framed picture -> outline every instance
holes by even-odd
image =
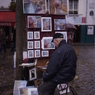
[[[48,57],[49,55],[49,51],[42,51],[42,57]]]
[[[27,38],[28,40],[32,40],[33,38],[33,31],[28,31],[27,34]]]
[[[34,39],[40,39],[40,32],[38,31],[34,31]]]
[[[41,16],[27,16],[27,22],[28,28],[41,28]]]
[[[67,14],[67,0],[53,0],[53,4],[51,8],[51,12],[49,13],[54,14],[61,14],[59,15],[63,14]],[[51,1],[52,3],[52,0]]]
[[[17,95],[24,95],[24,88],[23,87],[19,87],[18,90],[19,94]]]
[[[46,4],[46,0],[23,0],[23,13],[26,14],[45,14],[46,12],[46,8],[45,10],[46,6],[45,8]]]
[[[40,41],[35,41],[35,49],[41,48],[40,47]]]
[[[54,33],[59,33],[63,34],[63,36],[67,43],[67,32],[65,31],[63,32],[56,32]]]
[[[35,58],[40,57],[40,50],[35,50],[35,57],[37,57]]]
[[[42,40],[42,49],[55,49],[55,46],[53,42],[50,41],[52,41],[52,37],[43,37]]]
[[[66,21],[65,19],[54,19],[54,30],[66,30],[66,29],[65,25]]]
[[[52,21],[51,17],[42,17],[41,20],[41,30],[42,32],[46,31],[50,32],[48,31],[52,31]]]
[[[17,89],[21,88],[25,88],[27,84],[27,81],[23,80],[15,80],[13,92],[13,95],[19,95],[19,90]]]
[[[33,41],[27,41],[27,49],[33,49]]]
[[[28,58],[34,58],[34,51],[32,50],[28,50]]]
[[[87,27],[87,35],[94,35],[94,26],[90,25],[88,26]]]
[[[38,91],[37,88],[28,88],[28,95],[38,95]]]
[[[29,80],[33,80],[36,79],[36,68],[33,68],[29,70]]]

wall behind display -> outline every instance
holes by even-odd
[[[28,33],[26,34],[28,34],[27,37],[27,43],[28,43],[30,42],[32,46],[33,43],[33,50],[30,46],[30,49],[28,45],[27,50],[28,52],[31,51],[31,56],[33,56],[28,58],[37,58],[46,57],[50,57],[54,50],[55,49],[42,49],[42,41],[43,37],[47,37],[51,38],[55,33],[56,32],[66,32],[65,23],[65,16],[61,15],[63,16],[59,15],[61,16],[57,15],[27,15],[27,21],[26,26],[27,26],[26,28],[28,29],[26,29]],[[50,30],[51,31],[47,30],[44,31],[40,28],[42,28],[41,24],[42,26],[41,22],[41,18],[46,18],[44,19],[43,20],[43,24],[45,27],[45,29],[48,29],[46,28],[48,27],[49,30],[49,27],[48,26],[50,26],[51,27]],[[33,19],[31,22],[31,26],[32,25],[30,28],[29,23],[29,17]],[[60,27],[62,28],[55,28],[56,26],[55,27],[56,20],[58,20],[57,27],[61,26]],[[38,22],[39,20],[39,27],[37,27]],[[29,32],[31,36],[29,39]],[[48,24],[49,22],[50,24],[50,25]],[[46,27],[47,26],[44,25],[49,25]],[[45,55],[45,56],[42,55],[46,54]],[[51,23],[50,21],[51,19]]]

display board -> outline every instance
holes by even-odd
[[[26,17],[27,21],[26,26],[27,26],[26,28],[27,32],[26,30],[27,34],[27,50],[28,58],[39,58],[46,57],[50,57],[53,52],[55,49],[54,43],[52,41],[51,43],[53,35],[57,32],[59,32],[63,33],[64,36],[67,42],[67,34],[65,25],[66,21],[65,20],[65,16],[49,15],[27,15]]]

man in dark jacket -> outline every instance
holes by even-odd
[[[39,85],[38,90],[39,95],[54,95],[54,93],[55,89],[58,84],[67,83],[73,80],[76,74],[76,65],[77,57],[74,49],[68,44],[66,42],[63,38],[63,34],[59,33],[57,33],[53,36],[53,40],[52,40],[57,48],[53,53],[51,56],[51,57],[48,63],[47,68],[43,76],[43,83]]]
[[[4,53],[6,53],[6,35],[3,28],[1,28],[0,31],[0,45],[1,43],[0,49],[0,53],[2,50],[2,46],[4,50]]]

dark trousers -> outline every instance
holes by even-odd
[[[6,45],[5,44],[1,44],[0,49],[0,53],[2,50],[2,46],[4,50],[4,53],[6,53]]]
[[[15,45],[15,41],[12,45],[11,51],[14,51]]]
[[[44,82],[38,86],[38,95],[54,95],[55,89],[57,87],[57,83],[51,82],[53,81],[47,81],[49,82]]]

